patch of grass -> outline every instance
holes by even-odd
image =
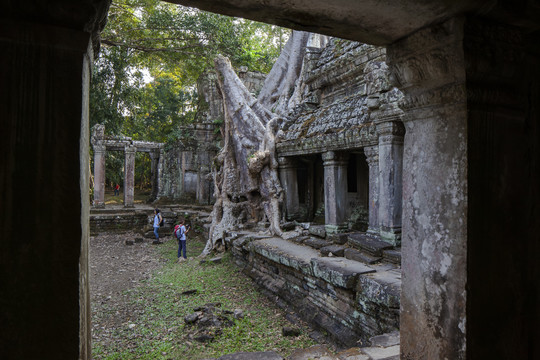
[[[201,263],[194,257],[200,254],[204,246],[203,241],[188,237],[188,262],[176,263],[177,245],[176,241],[170,239],[157,249],[166,264],[151,279],[146,281],[144,285],[126,292],[126,296],[132,309],[132,318],[120,329],[113,330],[111,336],[122,340],[116,342],[117,349],[106,348],[101,344],[94,344],[94,359],[199,359],[216,358],[225,354],[242,351],[252,352],[273,350],[286,357],[295,349],[309,347],[315,343],[304,333],[295,338],[283,337],[281,333],[282,326],[290,325],[285,318],[284,312],[255,289],[251,280],[241,273],[235,265],[230,254],[224,254],[221,264]],[[221,303],[221,309],[227,310],[242,309],[245,317],[235,321],[234,326],[223,329],[223,333],[212,342],[202,344],[189,338],[188,333],[189,329],[184,323],[184,317],[192,313],[193,309],[209,303]],[[195,295],[181,295],[186,290],[198,290]]]

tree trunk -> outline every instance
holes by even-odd
[[[267,219],[270,224],[268,231],[273,235],[281,236],[282,232],[279,224],[280,216],[280,205],[283,197],[278,175],[278,165],[275,148],[276,137],[283,121],[282,115],[286,112],[289,99],[292,94],[301,69],[306,45],[309,38],[309,33],[294,31],[283,51],[267,78],[258,99],[253,97],[233,70],[229,60],[219,55],[215,62],[220,89],[224,100],[224,146],[214,161],[213,168],[216,201],[212,213],[212,222],[209,238],[202,255],[207,255],[219,244],[223,242],[227,232],[239,228],[246,223],[254,223]]]

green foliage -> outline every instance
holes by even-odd
[[[278,56],[282,45],[287,39],[289,31],[275,26],[209,13],[156,0],[114,0],[109,11],[108,23],[102,34],[101,56],[95,61],[90,93],[90,125],[104,124],[107,135],[124,135],[140,141],[175,142],[183,136],[180,127],[193,122],[199,105],[195,82],[205,70],[210,69],[217,54],[228,56],[235,67],[244,66],[253,71],[268,72]],[[112,159],[107,170],[107,182],[115,182],[122,178],[119,174],[122,164]]]

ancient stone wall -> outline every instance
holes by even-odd
[[[322,257],[313,249],[306,246],[296,245],[281,239],[258,239],[250,235],[228,240],[238,265],[243,268],[243,272],[253,279],[270,298],[276,299],[279,305],[293,310],[313,327],[326,333],[332,342],[347,347],[367,345],[370,337],[399,329],[400,287],[400,271],[382,265],[369,267],[358,262],[342,258]]]

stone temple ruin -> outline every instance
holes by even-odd
[[[312,2],[237,0],[170,0],[198,8],[385,47],[390,84],[402,92],[397,112],[380,100],[394,92],[381,90],[378,104],[368,94],[365,107],[374,109],[369,118],[390,120],[395,114],[403,120],[401,242],[401,278],[399,314],[400,359],[535,359],[540,357],[539,273],[540,183],[540,76],[538,44],[540,9],[537,1],[433,0]],[[0,351],[5,359],[91,359],[88,245],[89,237],[89,94],[92,60],[99,53],[100,33],[106,22],[109,0],[38,1],[22,0],[2,3],[0,69],[1,115],[3,130],[0,194],[1,221],[0,232],[0,322]],[[335,301],[335,308],[369,323],[369,319],[340,300],[348,297],[341,292],[351,286],[346,273],[333,271],[334,256],[313,262],[285,255],[266,240],[229,235],[233,251],[266,256],[245,271],[271,271],[263,281],[269,291],[286,296],[295,290],[321,294],[319,298]],[[298,200],[288,198],[290,214],[322,216],[320,202],[313,193],[313,209],[308,195],[309,157],[314,158],[314,191],[322,169],[343,174],[339,148],[330,149],[339,157],[334,166],[315,151],[285,152],[284,141],[277,147],[279,156],[297,166]],[[362,192],[366,185],[357,185],[357,199],[377,200],[377,211],[368,204],[367,225],[385,224],[379,238],[397,242],[399,238],[398,221],[387,221],[380,195],[394,179],[379,176],[379,191]],[[375,123],[371,146],[379,149],[379,174],[387,150],[399,148],[400,127],[389,130]],[[359,183],[372,168],[368,141],[350,147],[347,170],[351,157],[357,158],[356,177]],[[365,228],[366,210],[358,209],[343,221]],[[322,108],[330,104],[331,87],[323,88],[312,100]],[[355,291],[366,289],[363,282],[384,274],[382,270],[356,277]],[[377,312],[373,303],[357,302],[353,305]],[[338,230],[344,218],[336,213],[334,228]],[[294,170],[285,175],[294,189]],[[385,150],[385,137],[396,137]],[[290,130],[310,122],[290,123]],[[337,131],[336,142],[348,140]],[[255,267],[271,257],[267,267]],[[306,283],[295,280],[301,271]],[[321,127],[307,127],[321,133]],[[330,316],[320,316],[321,324]]]
[[[385,48],[332,38],[309,35],[310,39],[304,49],[294,93],[288,101],[287,114],[276,141],[279,178],[282,188],[282,225],[286,231],[282,237],[289,240],[253,235],[253,221],[246,212],[237,215],[241,222],[227,225],[221,241],[233,250],[239,264],[268,292],[280,298],[283,303],[293,308],[314,326],[325,330],[333,340],[343,346],[365,345],[370,337],[399,329],[401,217],[402,209],[402,165],[404,128],[398,103],[403,97],[402,93],[390,84]],[[192,127],[184,129],[186,136],[173,147],[132,141],[128,139],[104,139],[102,126],[96,126],[92,140],[94,149],[126,149],[126,172],[134,166],[128,166],[128,150],[151,150],[156,197],[207,204],[212,202],[213,184],[210,175],[211,165],[218,153],[215,128],[225,117],[222,89],[215,72],[208,72],[199,80],[199,90],[204,105]],[[256,95],[264,86],[264,75],[241,70],[238,75],[249,92]],[[102,151],[95,151],[96,185],[99,179]],[[100,187],[96,186],[94,207],[99,204]],[[240,208],[250,206],[247,196],[244,205],[240,199]],[[130,193],[126,179],[126,193]]]
[[[244,217],[244,223],[232,224],[221,240],[232,249],[240,266],[270,295],[292,308],[315,327],[322,329],[336,342],[342,346],[366,345],[370,337],[399,329],[402,166],[404,128],[397,103],[402,97],[401,92],[390,85],[385,49],[333,38],[323,47],[306,46],[295,94],[289,102],[289,112],[276,142],[280,181],[283,188],[282,223],[284,240],[275,237],[253,233],[253,221],[248,212],[237,213],[236,217]],[[250,203],[247,196],[238,200],[240,207],[249,208]]]

